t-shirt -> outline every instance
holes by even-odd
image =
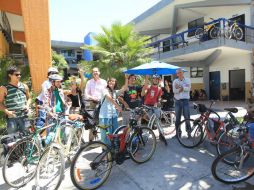
[[[81,105],[80,106],[81,100],[81,91],[78,91],[76,95],[70,94],[66,96],[70,98],[72,103],[72,107],[80,107]]]
[[[162,94],[162,89],[160,87],[152,85],[148,90],[146,95],[145,97],[144,104],[147,105],[154,106],[154,104],[158,103],[158,99]]]
[[[59,92],[56,88],[53,92],[53,93],[55,97],[55,102],[56,100],[55,105],[55,111],[56,113],[63,112],[64,112],[63,103],[59,94]]]
[[[111,94],[108,89],[105,89],[103,92],[103,94],[101,100],[102,104],[100,109],[99,118],[108,118],[117,117],[117,111],[114,105],[104,96],[108,95],[111,95],[114,100],[116,101],[117,97],[118,97],[120,92],[119,90],[114,90]],[[104,98],[105,97],[105,100]]]
[[[133,108],[140,106],[141,102],[140,96],[142,89],[142,87],[140,86],[128,86],[128,88],[124,93],[123,97],[124,101],[128,104],[131,109],[135,109]]]

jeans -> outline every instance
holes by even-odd
[[[114,118],[100,118],[99,120],[99,124],[101,125],[105,125],[110,127],[107,128],[107,132],[110,134],[114,134],[113,133],[118,127],[118,118],[116,117],[112,117]],[[106,131],[105,129],[100,129],[101,137],[101,141],[106,144],[110,146],[111,146],[111,142],[109,140],[107,136]]]
[[[149,119],[154,113],[158,119],[160,118],[161,108],[153,107],[151,111],[150,109],[148,112]]]
[[[175,126],[178,127],[180,123],[181,119],[181,118],[182,112],[185,119],[190,119],[190,114],[189,103],[189,99],[182,99],[180,100],[175,100],[175,109],[176,119]],[[189,121],[187,124],[187,128],[190,128],[190,124]]]
[[[26,128],[29,126],[29,122],[27,116],[22,116],[24,117],[12,118],[8,118],[7,121],[7,132],[8,134],[12,134],[18,132],[18,131],[21,132],[25,133],[26,132]]]
[[[43,128],[45,124],[46,120],[47,113],[44,111],[46,110],[40,109],[38,111],[38,118],[36,120],[36,128]]]

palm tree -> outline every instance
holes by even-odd
[[[93,54],[97,54],[99,56],[99,60],[93,62],[87,65],[98,67],[101,71],[101,76],[106,79],[112,76],[118,79],[119,82],[122,83],[124,78],[122,72],[125,69],[131,68],[141,64],[145,62],[150,61],[149,55],[151,51],[151,49],[145,47],[148,42],[148,36],[141,36],[134,32],[133,27],[131,24],[123,25],[119,22],[111,24],[111,28],[107,28],[102,26],[103,33],[98,34],[93,37],[97,41],[97,45],[93,46],[86,45],[80,48],[90,50]],[[83,63],[84,65],[88,63]]]

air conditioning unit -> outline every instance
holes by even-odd
[[[9,43],[9,53],[14,55],[18,54],[16,55],[23,55],[24,53],[24,48],[22,44],[15,44],[11,43],[10,45]]]

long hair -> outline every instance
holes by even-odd
[[[111,93],[113,92],[114,89],[115,91],[117,88],[117,80],[115,78],[111,77],[110,77],[107,82],[107,90],[108,88]],[[112,90],[109,86],[109,82],[111,81],[114,80],[115,82],[114,88]]]

